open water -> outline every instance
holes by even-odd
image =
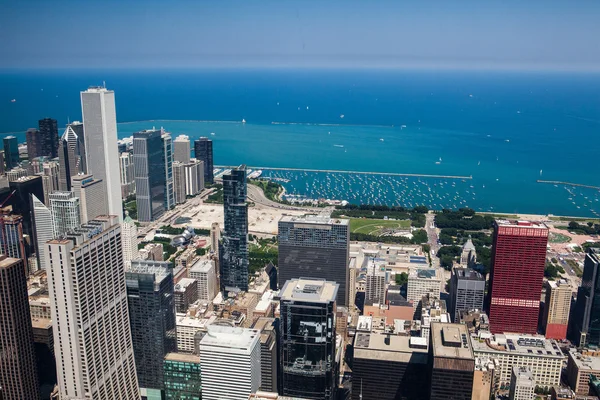
[[[356,203],[384,203],[410,206],[424,204],[434,208],[471,206],[476,210],[586,216],[597,216],[600,211],[600,192],[595,189],[537,183],[537,179],[565,181],[600,187],[600,75],[589,74],[425,72],[368,70],[279,70],[45,71],[0,72],[0,132],[14,132],[24,141],[24,131],[43,117],[56,117],[61,125],[81,117],[79,91],[105,81],[108,88],[115,90],[120,138],[139,130],[162,126],[174,135],[187,134],[192,140],[200,136],[210,136],[214,141],[215,165],[232,165],[244,163],[250,166],[468,176],[473,179],[426,178],[355,174],[265,170],[265,175],[290,180],[284,184],[289,193],[314,198],[344,199]]]

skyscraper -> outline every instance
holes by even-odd
[[[46,271],[46,248],[45,243],[54,238],[52,215],[50,209],[44,205],[44,203],[34,195],[32,195],[32,207],[34,235],[33,237],[35,245],[38,269]]]
[[[23,218],[19,215],[0,215],[0,253],[8,257],[20,259],[23,259],[24,263],[24,269],[27,277],[29,271],[27,259],[28,259],[28,255],[26,251],[23,233]]]
[[[325,215],[305,215],[303,216],[283,216],[279,222],[279,234],[278,279],[280,288],[288,280],[303,277],[322,279],[338,283],[337,301],[338,305],[346,306],[348,301],[349,269],[349,230],[348,219],[333,219]]]
[[[375,305],[373,304],[385,305],[385,300],[387,277],[385,263],[378,263],[373,259],[368,261],[367,270],[365,277],[365,305]]]
[[[138,242],[137,237],[137,227],[135,223],[126,210],[126,216],[122,223],[122,237],[123,255],[124,263],[126,267],[130,265],[131,261],[139,258]]]
[[[39,132],[41,140],[41,149],[42,155],[52,158],[58,157],[58,146],[59,142],[58,133],[57,120],[49,118],[45,118],[38,121],[39,127]]]
[[[85,223],[89,220],[93,219],[100,215],[107,215],[108,211],[107,198],[104,190],[104,186],[101,181],[97,180],[90,174],[79,174],[71,178],[71,187],[75,197],[79,198],[80,217],[81,223]]]
[[[42,156],[42,144],[39,129],[31,128],[26,131],[26,138],[28,158],[31,163],[35,158]]]
[[[181,204],[185,203],[186,199],[186,185],[185,166],[182,162],[175,161],[172,166],[173,175],[174,181],[174,191],[175,201],[177,204]]]
[[[184,165],[185,172],[186,190],[186,195],[190,196],[194,196],[201,192],[204,187],[204,169],[203,162],[193,159]]]
[[[103,181],[106,188],[108,203],[108,214],[117,216],[122,221],[122,208],[119,171],[119,159],[117,143],[117,135],[115,101],[114,92],[102,87],[92,87],[81,93],[81,97],[83,121],[87,173],[93,174],[96,179]]]
[[[61,399],[95,398],[102,399],[115,398],[127,400],[139,399],[139,395],[129,320],[125,276],[122,255],[120,223],[117,216],[106,216],[88,222],[67,238],[50,240],[47,244],[46,262],[53,324],[54,344],[58,375],[58,384]]]
[[[135,179],[133,161],[133,157],[132,153],[128,152],[124,152],[120,154],[119,162],[120,161],[121,192],[122,199],[126,199],[131,195],[135,194]]]
[[[76,133],[70,125],[68,125],[60,140],[58,154],[60,166],[60,175],[59,186],[60,190],[65,191],[71,190],[71,177],[83,172],[82,153],[80,146],[82,143]]]
[[[23,263],[21,259],[10,258],[0,254],[0,397],[4,400],[39,399],[35,354],[26,280]]]
[[[165,161],[162,134],[161,130],[146,130],[134,133],[133,138],[133,150],[134,170],[136,186],[136,198],[138,213],[138,220],[141,222],[148,222],[153,221],[161,216],[165,211],[165,191],[166,187],[165,174]]]
[[[336,299],[338,294],[339,284],[322,280],[294,279],[286,282],[280,292],[281,331],[280,346],[282,385],[282,396],[330,400],[335,399],[335,390],[337,386],[336,345]]]
[[[578,290],[576,303],[570,320],[569,327],[571,339],[578,346],[583,347],[589,344],[597,346],[600,346],[600,249],[591,247],[587,251],[584,262],[584,270],[581,284]]]
[[[431,370],[430,381],[430,400],[471,400],[475,365],[474,353],[470,341],[469,333],[465,324],[454,324],[434,322],[431,326],[431,331],[429,345],[429,362]]]
[[[565,279],[560,279],[556,281],[548,281],[546,284],[546,292],[543,318],[542,320],[545,333],[545,337],[549,339],[562,340],[566,339],[567,333],[572,294],[571,286]]]
[[[228,292],[247,291],[248,287],[248,205],[246,201],[246,166],[242,165],[234,169],[230,173],[223,176],[224,224],[223,242],[220,251],[220,279],[221,291]]]
[[[164,387],[163,377],[164,359],[167,353],[176,351],[176,335],[173,275],[169,262],[143,261],[139,260],[132,262],[125,274],[126,281],[129,316],[138,382],[142,390],[158,392],[158,399]]]
[[[250,394],[256,392],[260,386],[261,378],[261,357],[260,336],[258,330],[227,326],[209,325],[207,333],[200,342],[199,349],[202,384],[202,400],[247,399]]]
[[[498,220],[495,227],[492,254],[492,266],[490,276],[490,289],[488,293],[488,311],[491,333],[513,332],[533,334],[537,332],[540,297],[543,282],[548,236],[548,228],[540,223],[524,221],[513,222]]]
[[[170,134],[163,131],[162,136],[163,142],[165,177],[164,204],[165,210],[169,210],[175,206],[174,187],[174,181],[172,168],[173,160],[173,152],[172,139]]]
[[[449,310],[451,317],[455,323],[459,322],[460,313],[461,311],[474,309],[483,310],[485,293],[485,278],[480,273],[468,268],[454,268],[452,272],[449,288],[450,295]]]
[[[5,205],[12,205],[13,212],[22,216],[23,218],[23,232],[31,237],[33,236],[31,206],[31,199],[30,195],[34,195],[39,199],[45,198],[44,196],[42,177],[38,176],[29,176],[19,178],[17,181],[9,182],[10,191],[14,193]]]
[[[3,141],[4,147],[4,157],[6,165],[6,169],[7,171],[18,166],[20,161],[18,147],[18,142],[15,136],[11,135],[4,137]]]
[[[79,150],[79,156],[81,165],[80,168],[80,172],[88,173],[86,164],[87,160],[86,156],[85,147],[84,127],[82,122],[78,121],[74,121],[66,125],[76,134],[79,144],[78,146]]]
[[[184,163],[189,163],[191,155],[191,150],[189,137],[185,135],[179,135],[173,142],[174,161]]]
[[[261,381],[260,390],[262,391],[278,393],[278,388],[279,376],[279,347],[278,343],[279,339],[279,320],[274,318],[264,317],[259,317],[254,323],[252,327],[260,332],[261,356]]]
[[[58,191],[50,194],[50,210],[52,215],[53,229],[53,233],[54,237],[61,237],[79,227],[80,223],[80,210],[79,199],[75,196],[73,192],[64,192]]]
[[[202,137],[197,140],[194,143],[195,158],[204,162],[204,180],[206,184],[210,184],[214,183],[214,178],[213,171],[214,167],[213,160],[213,150],[212,141],[205,137]]]

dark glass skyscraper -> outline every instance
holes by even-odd
[[[31,128],[26,131],[26,142],[27,146],[28,158],[30,162],[35,158],[39,157],[43,155],[41,149],[41,136],[39,130],[34,128]]]
[[[584,268],[581,286],[578,289],[575,307],[571,316],[570,327],[570,335],[573,342],[581,347],[591,344],[596,346],[600,346],[600,249],[590,247],[587,252],[584,263]]]
[[[41,149],[42,155],[47,157],[54,158],[58,157],[58,146],[59,142],[57,122],[55,119],[47,118],[39,120],[39,130],[41,141]]]
[[[27,291],[26,278],[22,260],[0,255],[0,398],[7,400],[28,399],[39,400],[36,366],[36,360],[34,350],[33,336]]]
[[[16,181],[9,182],[9,188],[11,193],[14,192],[8,201],[5,205],[12,205],[13,212],[22,216],[23,218],[23,232],[33,238],[32,215],[32,205],[31,194],[35,195],[38,199],[44,199],[44,194],[42,178],[41,176],[26,176],[28,177],[23,177]]]
[[[281,394],[285,396],[312,399],[330,400],[335,399],[335,390],[337,386],[336,343],[336,300],[339,284],[322,280],[295,279],[286,282],[280,293],[281,336],[280,345],[282,388]]]
[[[214,181],[213,168],[214,170],[213,158],[213,154],[212,141],[205,137],[202,137],[197,140],[195,140],[194,144],[195,158],[204,162],[204,178],[205,184],[212,184]]]
[[[229,174],[223,176],[224,222],[224,231],[220,248],[220,282],[222,291],[248,291],[248,205],[246,201],[246,166],[242,165],[232,170]]]
[[[176,338],[175,313],[173,277],[169,262],[144,261],[132,261],[131,266],[125,273],[127,291],[129,315],[135,360],[139,386],[145,389],[163,390],[164,386],[163,377],[163,368],[164,358],[167,353],[176,351]]]
[[[280,288],[288,280],[302,277],[323,279],[335,282],[339,284],[337,304],[346,306],[348,302],[349,270],[349,230],[348,219],[333,219],[328,216],[316,215],[306,215],[304,216],[285,216],[279,221],[278,232],[279,248],[278,263],[278,279]]]
[[[150,222],[160,217],[165,211],[165,196],[166,182],[164,149],[161,130],[147,130],[134,133],[133,138],[133,159],[136,188],[136,198],[138,214],[138,220],[141,222]]]
[[[17,138],[11,135],[3,138],[4,153],[4,157],[6,165],[6,169],[7,171],[18,166],[20,161],[19,157],[18,144]]]

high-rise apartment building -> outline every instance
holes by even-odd
[[[134,170],[136,186],[136,199],[138,214],[138,220],[141,222],[150,222],[160,217],[165,211],[165,191],[166,187],[165,172],[165,161],[162,134],[162,130],[147,130],[134,133],[133,138],[133,150]]]
[[[190,278],[196,280],[197,284],[197,299],[207,302],[212,302],[218,291],[216,273],[215,264],[213,260],[199,259],[189,268],[189,272],[188,274]]]
[[[429,346],[429,362],[431,370],[430,383],[430,400],[445,400],[449,399],[462,400],[471,400],[475,365],[474,354],[466,324],[453,324],[433,322],[431,326],[431,330]]]
[[[174,192],[175,202],[178,204],[182,204],[186,202],[186,187],[185,166],[182,162],[175,161],[172,166],[174,186]]]
[[[26,276],[24,271],[23,260],[0,255],[0,398],[4,400],[39,399],[36,365],[33,336],[27,290]]]
[[[279,348],[278,344],[279,334],[279,320],[267,317],[259,317],[254,323],[252,327],[260,332],[261,360],[261,379],[260,390],[262,391],[278,393],[278,388],[279,376]]]
[[[211,251],[215,253],[216,254],[218,254],[218,250],[220,239],[221,234],[220,227],[218,222],[213,222],[211,226],[210,238],[211,240]]]
[[[119,159],[120,163],[120,171],[121,193],[122,198],[125,199],[134,194],[135,194],[135,179],[133,161],[133,157],[132,153],[128,152],[122,152]]]
[[[429,296],[429,298],[434,298],[439,299],[440,297],[441,286],[443,279],[443,269],[437,268],[411,267],[409,270],[407,288],[407,296],[406,300],[412,303],[414,311],[416,311],[423,296]]]
[[[54,238],[53,222],[51,210],[45,206],[43,202],[34,195],[32,195],[32,209],[34,233],[33,239],[34,239],[38,270],[46,270],[46,248],[45,243]]]
[[[104,216],[88,222],[66,238],[54,239],[46,243],[46,261],[48,277],[49,295],[51,299],[54,341],[58,376],[58,385],[61,399],[139,399],[140,395],[137,382],[128,311],[126,286],[121,243],[121,229],[118,216]]]
[[[584,268],[581,285],[578,289],[576,303],[569,324],[569,328],[572,341],[579,346],[583,347],[589,344],[597,346],[600,346],[600,249],[590,247],[587,251],[584,262]]]
[[[460,314],[461,311],[476,309],[483,310],[485,294],[485,277],[480,273],[469,268],[454,268],[452,272],[449,288],[450,295],[449,308],[449,312],[452,319],[455,323],[459,322]]]
[[[385,262],[381,263],[376,262],[374,259],[370,259],[367,265],[365,277],[365,305],[370,305],[377,304],[381,305],[385,304],[385,299],[387,279],[386,264]]]
[[[176,336],[175,313],[172,270],[169,262],[143,261],[139,260],[131,262],[131,266],[125,271],[129,316],[135,361],[139,387],[149,395],[154,391],[160,399],[160,393],[164,388],[163,376],[164,358],[167,353],[176,351]]]
[[[206,184],[210,184],[214,183],[214,178],[213,171],[214,167],[213,160],[213,150],[212,141],[205,137],[202,137],[194,142],[195,158],[203,162],[204,164],[204,180]]]
[[[561,279],[557,281],[548,281],[546,285],[546,294],[543,318],[542,320],[546,338],[560,340],[566,339],[568,326],[571,303],[572,292],[570,284],[565,280]]]
[[[255,329],[246,329],[237,327],[210,325],[207,333],[200,342],[199,349],[202,383],[202,400],[247,399],[250,394],[255,392],[259,389],[261,381],[261,359],[260,332]]]
[[[537,332],[540,297],[543,281],[546,257],[546,250],[548,238],[548,228],[542,223],[524,221],[512,222],[514,221],[497,220],[494,232],[492,255],[492,266],[490,276],[490,289],[488,293],[488,313],[490,324],[490,331],[494,333],[510,332],[535,334]]]
[[[247,291],[248,287],[248,205],[246,201],[246,166],[242,165],[234,169],[230,173],[223,176],[224,222],[223,242],[219,252],[220,266],[220,281],[221,291],[227,292]]]
[[[185,179],[186,195],[191,196],[195,196],[203,190],[204,186],[204,166],[203,162],[192,159],[189,163],[184,164],[185,172]]]
[[[13,212],[22,216],[23,218],[23,229],[24,233],[32,237],[33,233],[32,220],[31,195],[35,195],[39,199],[44,199],[44,194],[42,177],[38,176],[25,176],[15,181],[9,182],[9,189],[11,193],[15,191],[5,205],[12,205]]]
[[[42,156],[42,146],[40,133],[39,129],[31,128],[26,131],[26,140],[28,156],[29,161],[32,162],[36,158]]]
[[[4,157],[6,165],[6,169],[7,171],[18,166],[20,162],[18,147],[18,141],[16,137],[12,135],[10,135],[3,138],[4,152]]]
[[[47,157],[54,158],[58,157],[58,146],[59,142],[57,122],[55,119],[47,118],[38,121],[40,137],[41,139],[41,149],[42,155]]]
[[[175,206],[174,187],[174,181],[172,168],[173,160],[173,150],[172,139],[170,134],[163,131],[162,133],[164,160],[165,187],[164,194],[164,204],[165,210],[171,209]]]
[[[191,155],[191,147],[189,137],[185,135],[179,135],[173,142],[173,149],[174,161],[183,163],[184,164],[189,163]]]
[[[53,229],[53,233],[54,237],[61,237],[75,230],[81,224],[80,219],[79,199],[75,196],[73,192],[64,192],[58,191],[50,194],[50,210],[52,215]]]
[[[336,300],[338,294],[339,284],[322,280],[294,279],[286,282],[280,292],[280,315],[281,327],[280,346],[282,385],[281,395],[311,399],[319,399],[330,400],[335,399],[335,390],[337,386],[336,345]]]
[[[104,186],[101,181],[96,179],[90,174],[79,174],[71,178],[71,188],[76,198],[79,198],[81,223],[85,223],[101,215],[107,215],[108,211],[107,196],[104,190]]]
[[[126,211],[126,215],[122,223],[122,237],[123,257],[124,263],[126,267],[130,265],[131,261],[139,259],[139,254],[137,234],[137,226]]]
[[[283,216],[278,225],[278,247],[279,251],[278,260],[278,279],[280,288],[288,280],[303,277],[321,279],[338,283],[337,304],[343,306],[348,305],[349,267],[349,219],[333,219],[326,215],[305,215],[303,216]]]
[[[60,173],[59,186],[60,190],[65,191],[71,190],[71,177],[83,172],[83,166],[82,155],[85,156],[85,151],[79,147],[85,144],[79,137],[71,125],[68,125],[60,140],[58,148],[58,155],[60,166]]]
[[[92,87],[81,93],[81,98],[83,121],[87,173],[92,174],[97,179],[102,181],[106,187],[108,211],[109,215],[115,215],[122,221],[122,208],[119,171],[119,159],[117,141],[117,135],[115,101],[114,91],[110,91],[103,87]]]

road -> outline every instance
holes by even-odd
[[[430,246],[432,252],[433,250],[433,255],[430,253],[432,264],[432,266],[436,267],[440,267],[439,260],[435,255],[438,251],[440,247],[438,243],[438,233],[434,223],[435,214],[429,212],[426,216],[425,230],[426,230],[428,237],[428,243]]]
[[[303,211],[309,213],[318,213],[318,214],[326,212],[330,213],[334,210],[333,206],[321,208],[322,207],[304,207],[292,206],[279,203],[273,201],[266,198],[262,189],[252,184],[247,184],[247,199],[253,202],[264,206],[269,207],[286,210]]]

